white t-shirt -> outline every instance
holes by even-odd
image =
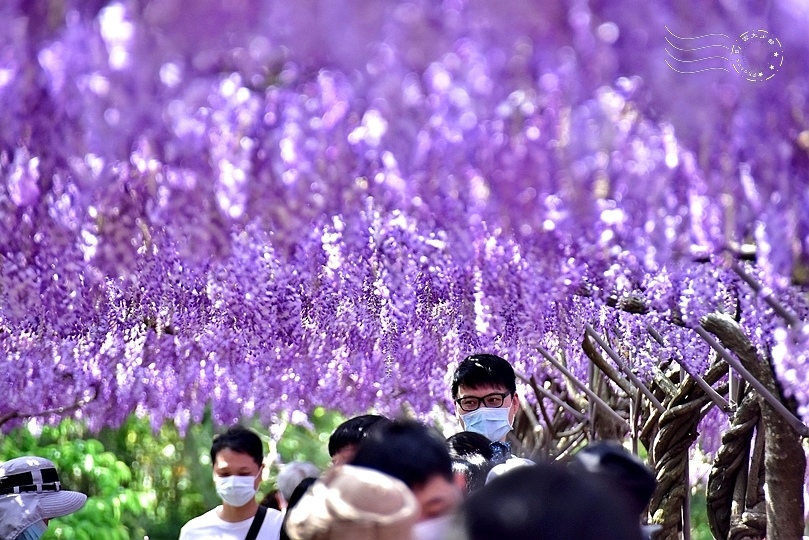
[[[251,525],[253,518],[238,522],[227,522],[218,517],[217,511],[222,509],[221,505],[206,513],[190,520],[181,529],[179,540],[245,540]],[[264,521],[256,540],[279,540],[283,514],[277,510],[267,508]]]

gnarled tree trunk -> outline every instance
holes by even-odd
[[[803,488],[806,460],[801,441],[801,437],[790,424],[766,399],[758,396],[765,437],[765,463],[767,495],[766,503],[767,533],[768,540],[795,540],[802,537],[804,526]],[[763,384],[765,388],[783,403],[785,403],[770,363],[759,356],[755,348],[734,319],[726,315],[715,313],[702,318],[702,327],[717,336],[724,346],[736,354],[744,367]]]

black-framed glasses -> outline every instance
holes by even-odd
[[[487,408],[498,408],[502,406],[506,397],[513,393],[507,391],[502,393],[492,393],[481,397],[471,396],[462,397],[454,400],[457,405],[465,412],[471,412],[476,410],[482,405]]]

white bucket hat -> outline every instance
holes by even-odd
[[[0,463],[0,538],[14,539],[29,526],[43,519],[53,519],[73,513],[83,507],[87,499],[85,494],[73,491],[62,490],[57,471],[51,460],[35,456],[24,456]]]

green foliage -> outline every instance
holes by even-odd
[[[16,429],[0,440],[0,462],[23,455],[38,455],[52,460],[57,465],[64,488],[88,493],[88,502],[80,512],[52,521],[44,540],[112,540],[139,539],[147,535],[152,540],[176,540],[183,524],[219,504],[211,477],[210,446],[214,433],[222,430],[214,427],[209,417],[189,427],[184,436],[169,422],[155,432],[148,420],[132,415],[121,427],[92,434],[77,421],[65,420],[56,426],[44,426],[38,436],[26,427]],[[271,440],[266,426],[254,421],[248,423],[270,446],[270,454],[284,463],[294,460],[309,460],[324,469],[330,462],[327,447],[328,437],[345,418],[338,413],[318,407],[309,416],[310,427],[288,424],[277,446]],[[272,466],[262,491],[266,492],[274,487],[278,466]]]
[[[23,455],[37,455],[52,460],[56,465],[64,488],[80,491],[89,495],[87,504],[77,513],[52,521],[44,540],[88,540],[102,538],[112,540],[128,540],[133,532],[123,517],[141,515],[149,503],[150,493],[142,489],[134,482],[130,467],[113,453],[107,451],[99,440],[88,438],[81,426],[74,421],[67,420],[56,426],[45,426],[38,438],[28,430],[21,428],[4,437],[0,443],[0,461]]]
[[[135,533],[132,538],[141,538],[146,534],[153,540],[176,540],[180,529],[185,522],[219,504],[212,482],[209,452],[213,431],[211,420],[207,417],[200,423],[192,425],[184,436],[170,423],[164,424],[158,431],[154,431],[147,419],[140,419],[133,415],[118,429],[105,429],[99,435],[99,439],[121,459],[130,464],[134,482],[149,493],[142,512],[125,516],[126,522]]]
[[[288,425],[285,430],[278,444],[278,452],[281,458],[282,462],[286,463],[294,460],[305,460],[313,463],[322,469],[326,468],[331,463],[327,448],[329,436],[346,418],[337,412],[328,410],[322,407],[318,407],[309,415],[310,427],[299,425]]]
[[[691,536],[692,540],[714,540],[710,531],[710,527],[708,523],[705,486],[701,486],[697,489],[692,489],[691,506]]]

